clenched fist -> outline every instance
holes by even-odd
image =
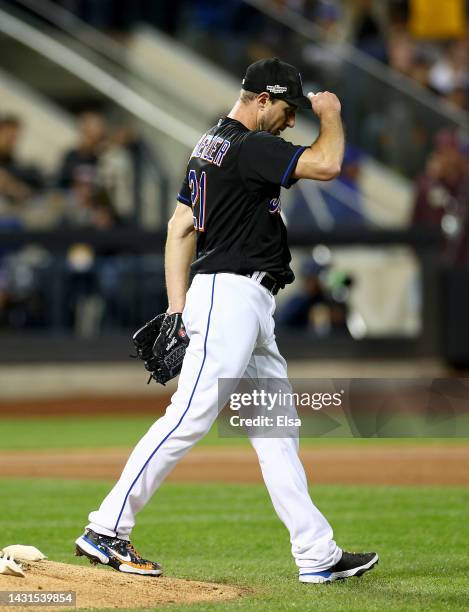
[[[325,114],[332,112],[333,113],[340,113],[341,109],[341,104],[338,98],[335,94],[325,91],[327,92],[320,92],[315,94],[310,91],[307,95],[312,105],[312,109],[317,116],[320,117]]]

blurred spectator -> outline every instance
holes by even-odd
[[[122,188],[120,196],[116,195],[115,207],[121,219],[127,223],[131,222],[142,226],[151,227],[161,223],[165,224],[169,213],[167,206],[169,195],[169,185],[165,168],[165,161],[161,159],[158,153],[132,125],[126,124],[117,125],[114,137],[115,141],[113,148],[117,148],[124,154],[125,160],[120,153],[118,157],[119,163],[114,164],[115,170],[114,174]],[[126,185],[122,179],[121,173],[129,177]],[[132,187],[130,199],[125,202],[130,186]],[[155,207],[155,198],[159,196],[159,206]],[[110,193],[115,193],[112,188]],[[110,182],[105,181],[106,186]],[[122,205],[118,204],[122,200]]]
[[[314,76],[317,82],[313,84],[314,89],[322,89],[333,88],[333,82],[339,78],[343,61],[341,53],[346,34],[343,24],[342,11],[336,3],[326,2],[321,0],[316,6],[313,16],[314,22],[319,27],[317,39],[314,43],[306,44],[302,51],[303,59],[314,68]]]
[[[89,173],[85,172],[81,173],[77,171],[71,189],[67,191],[65,198],[65,205],[61,221],[61,225],[66,226],[78,226],[84,228],[108,229],[113,226],[119,224],[119,217],[113,206],[112,202],[106,189],[101,186],[91,179]]]
[[[446,95],[451,93],[456,90],[465,90],[469,89],[469,39],[461,39],[449,43],[445,53],[433,66],[430,70],[429,75],[429,84],[433,90],[442,95]]]
[[[93,182],[96,177],[99,157],[102,153],[105,145],[107,133],[107,124],[102,114],[94,111],[85,111],[79,117],[78,125],[79,131],[79,140],[76,148],[71,150],[65,154],[61,163],[57,179],[57,186],[66,189],[71,187],[79,175],[81,177],[88,175],[89,181]]]
[[[118,247],[98,246],[94,247],[84,244],[75,244],[70,247],[67,256],[67,264],[63,280],[65,287],[65,321],[67,326],[73,328],[77,334],[85,337],[97,334],[103,322],[105,311],[118,297],[120,287],[118,267],[122,249]],[[82,219],[84,228],[105,231],[118,227],[120,223],[120,219],[113,208],[107,192],[101,188],[91,186],[86,192],[87,215]],[[105,285],[106,291],[102,290]]]
[[[408,76],[423,88],[429,88],[429,76],[432,64],[432,60],[429,54],[423,50],[418,48],[414,49],[413,60],[409,68]]]
[[[362,119],[357,121],[360,130],[356,137],[363,148],[370,154],[394,169],[409,177],[415,177],[423,167],[428,150],[430,136],[428,122],[423,111],[427,108],[419,104],[409,103],[409,99],[390,87],[385,87],[381,92],[382,98]],[[417,75],[421,84],[427,85],[422,79],[426,80],[430,67],[426,63],[426,55],[417,52],[416,45],[407,32],[399,29],[390,34],[388,49],[390,67],[401,74],[411,78]],[[349,121],[354,120],[349,113]],[[439,116],[435,114],[435,119]]]
[[[320,274],[325,269],[312,260],[304,261],[301,270],[301,279],[302,285],[300,293],[286,298],[278,312],[276,317],[278,324],[287,327],[304,329],[308,327],[310,322],[310,312],[312,308],[318,304],[326,304],[326,298],[320,280]]]
[[[353,42],[359,50],[382,62],[387,62],[387,55],[386,42],[383,23],[385,16],[386,6],[382,3],[378,3],[373,0],[357,0],[351,4],[352,14],[352,36]]]
[[[24,164],[17,159],[16,153],[16,149],[22,126],[21,121],[18,117],[10,115],[0,118],[0,196],[13,203],[17,203],[22,202],[44,186],[44,180],[39,170],[32,166]]]
[[[276,43],[282,39],[275,35],[283,28],[277,24],[267,23],[258,11],[239,0],[225,0],[221,2],[216,2],[212,0],[194,0],[186,3],[186,9],[183,13],[182,26],[179,32],[185,43],[195,47],[200,52],[213,60],[228,66],[235,71],[241,71],[250,63],[266,55],[275,55],[274,49],[270,46],[273,37]]]
[[[126,124],[118,124],[111,130],[107,144],[103,150],[98,161],[97,180],[107,191],[115,211],[123,221],[136,222],[135,197],[135,181],[140,169],[136,167],[132,154],[132,145],[138,137],[134,130]]]
[[[64,198],[64,208],[61,220],[61,225],[78,226],[86,226],[90,225],[90,219],[93,206],[96,189],[96,183],[94,178],[86,168],[82,172],[80,168],[76,168],[74,174],[72,183],[66,192]]]
[[[461,263],[469,258],[469,254],[465,254],[461,249],[464,235],[469,231],[469,196],[468,171],[469,167],[467,153],[458,134],[453,131],[446,130],[439,133],[434,144],[434,148],[427,161],[426,170],[417,181],[415,201],[412,221],[414,225],[432,227],[441,229],[445,239],[444,254],[444,260],[455,264]]]
[[[81,225],[88,223],[94,208],[93,199],[99,191],[106,191],[113,211],[122,221],[135,222],[135,178],[136,170],[131,150],[131,145],[136,136],[131,128],[124,124],[116,124],[112,130],[101,113],[86,111],[79,116],[79,141],[77,147],[66,153],[62,161],[57,180],[57,186],[65,190],[67,203],[64,221]]]
[[[333,287],[328,285],[327,276],[329,272],[326,268],[318,264],[312,259],[304,261],[301,269],[302,285],[300,293],[286,299],[281,306],[276,318],[279,326],[297,329],[308,329],[318,336],[341,335],[348,335],[346,320],[348,307],[347,306],[348,288],[351,284],[350,279],[341,279],[339,283],[344,288],[344,292],[337,291],[338,287],[336,282]]]
[[[390,67],[399,73],[411,77],[414,67],[414,63],[416,56],[416,44],[410,35],[406,31],[399,30],[392,32],[388,40],[388,55]]]

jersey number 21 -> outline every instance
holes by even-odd
[[[191,191],[191,202],[193,210],[194,222],[194,226],[196,230],[201,232],[205,231],[205,214],[206,192],[206,172],[202,171],[199,180],[197,177],[196,170],[192,169],[189,172],[189,187]]]

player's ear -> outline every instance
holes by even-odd
[[[257,97],[257,101],[258,109],[260,110],[264,110],[270,100],[270,96],[268,92],[261,92]]]

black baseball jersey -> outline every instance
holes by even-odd
[[[246,274],[258,271],[268,272],[277,278],[281,286],[293,282],[294,276],[289,265],[291,257],[287,242],[286,228],[281,217],[280,186],[288,188],[296,181],[291,177],[299,157],[305,148],[294,145],[265,131],[251,131],[238,121],[230,118],[223,118],[203,135],[192,152],[183,184],[177,200],[193,208],[194,224],[198,234],[196,259],[192,265],[193,273],[230,272],[240,274]]]

